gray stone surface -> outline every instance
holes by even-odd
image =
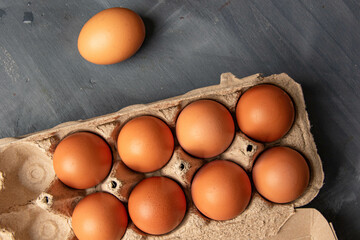
[[[70,0],[48,1],[0,0],[0,138],[18,136],[52,127],[62,122],[89,118],[116,111],[131,104],[150,102],[178,95],[193,89],[218,83],[220,73],[230,71],[239,77],[261,72],[267,74],[285,72],[302,84],[314,135],[324,167],[325,175],[325,184],[319,195],[307,206],[317,208],[334,226],[340,239],[360,239],[360,156],[359,152],[360,138],[360,82],[360,6],[358,0],[316,1],[251,1],[221,1],[119,0]],[[108,66],[97,66],[82,59],[77,50],[77,38],[82,25],[94,14],[104,9],[117,6],[131,8],[143,17],[147,31],[145,43],[137,54],[125,62]]]

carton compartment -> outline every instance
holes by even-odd
[[[126,205],[130,192],[136,184],[146,177],[153,176],[167,176],[178,182],[182,186],[187,198],[187,213],[181,225],[168,234],[160,236],[145,235],[130,222],[123,239],[262,239],[276,235],[285,222],[294,214],[295,208],[305,205],[316,196],[323,183],[323,174],[321,162],[310,130],[310,126],[300,85],[285,74],[273,75],[265,78],[258,74],[239,79],[230,73],[223,73],[221,77],[221,84],[194,90],[180,96],[144,105],[140,104],[127,107],[117,112],[91,119],[64,123],[50,129],[18,138],[0,139],[0,239],[76,239],[71,229],[71,214],[77,203],[86,195],[96,191],[106,191],[116,196]],[[256,157],[265,149],[278,145],[291,147],[302,153],[308,162],[311,176],[309,186],[301,197],[288,204],[276,204],[266,201],[253,189],[253,196],[247,209],[236,218],[226,221],[216,221],[206,218],[196,209],[191,200],[190,185],[194,174],[205,162],[217,159],[231,160],[245,169],[249,175]],[[237,128],[232,144],[225,152],[214,158],[208,159],[198,159],[186,153],[177,142],[175,134],[175,123],[180,112],[187,104],[200,99],[211,99],[221,103],[235,116],[236,104],[242,93],[252,86],[264,83],[271,83],[284,89],[290,96],[294,103],[296,114],[294,123],[290,131],[280,140],[267,144],[258,143],[247,137]],[[57,145],[65,136],[78,131],[88,131],[98,134],[108,142],[113,154],[113,166],[107,178],[100,184],[90,189],[82,190],[71,189],[59,181],[55,175],[52,165],[52,156]],[[127,167],[121,160],[116,148],[116,142],[118,134],[124,124],[131,119],[142,115],[152,115],[161,119],[169,125],[175,137],[175,150],[169,162],[161,169],[155,172],[144,174],[135,172]]]
[[[53,180],[55,176],[55,173],[53,169],[51,158],[46,155],[42,149],[38,148],[35,144],[27,143],[14,143],[2,148],[0,152],[0,177],[0,212],[7,212],[19,205],[23,205],[36,198],[40,193],[46,189]]]
[[[20,207],[16,210],[8,213],[0,214],[0,223],[2,227],[6,229],[4,232],[3,237],[0,233],[1,238],[6,240],[9,239],[28,239],[51,240],[60,240],[67,239],[68,236],[71,235],[71,228],[68,222],[69,219],[61,215],[52,213],[52,212],[43,209],[35,204],[29,204]]]

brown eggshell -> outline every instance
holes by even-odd
[[[251,138],[258,141],[265,142],[271,142],[279,139],[287,133],[291,127],[294,121],[295,112],[292,100],[286,92],[279,87],[269,84],[261,84],[253,87],[246,91],[239,99],[236,109],[236,118],[241,131]]]
[[[63,183],[73,188],[80,189],[84,189],[92,187],[103,181],[110,171],[112,164],[112,153],[107,143],[102,138],[95,134],[88,132],[77,132],[66,137],[57,145],[53,157],[53,164],[56,175]]]
[[[101,64],[101,65],[117,63],[131,57],[139,49],[143,42],[145,37],[145,27],[143,22],[139,15],[129,9],[116,7],[104,10],[100,12],[87,21],[81,30],[78,39],[78,49],[82,57],[91,62],[97,64]]]
[[[141,230],[147,233],[155,235],[159,235],[167,233],[176,228],[181,222],[185,215],[186,207],[186,199],[183,191],[179,185],[174,181],[165,177],[151,177],[141,181],[135,188],[134,188],[129,197],[128,206],[129,214],[134,224]]]
[[[239,166],[231,161],[219,160],[215,160],[206,164],[198,171],[194,177],[191,188],[192,200],[201,213],[210,218],[216,220],[228,220],[235,217],[245,210],[251,198],[251,183],[245,171]]]
[[[235,132],[235,126],[230,112],[221,104],[212,100],[198,100],[187,105],[181,112],[176,123],[176,134],[179,142],[182,148],[193,156],[201,158],[208,158],[216,156],[220,154],[226,150],[232,142]]]
[[[128,219],[125,207],[118,199],[109,193],[99,192],[87,196],[78,203],[72,215],[72,226],[75,234],[79,240],[97,240],[101,239],[112,240],[119,240],[124,234],[128,223]]]
[[[300,153],[288,147],[274,147],[267,150],[260,155],[256,161],[252,172],[253,180],[255,186],[258,192],[264,197],[273,202],[280,203],[285,203],[293,201],[303,194],[309,183],[309,168],[306,161]]]
[[[124,125],[119,134],[117,143],[119,155],[124,163],[130,168],[136,171],[143,172],[153,172],[163,167],[169,160],[172,155],[174,148],[174,139],[170,128],[162,121],[156,117],[148,116],[142,116],[133,119]]]

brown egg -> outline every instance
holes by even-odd
[[[110,171],[112,164],[112,153],[107,143],[102,138],[95,134],[88,132],[77,132],[66,137],[57,145],[53,157],[53,164],[56,175],[62,182],[70,187],[78,189],[84,189],[92,187],[103,181]]]
[[[143,172],[150,172],[155,171],[163,167],[168,162],[172,155],[174,148],[174,139],[170,128],[161,120],[152,116],[141,116],[133,119],[124,125],[119,134],[117,142],[118,150],[120,156],[123,162],[130,168],[136,171]]]
[[[258,192],[264,197],[273,202],[280,203],[287,203],[295,200],[300,196],[301,196],[307,187],[309,182],[309,168],[306,161],[300,153],[288,147],[274,147],[267,150],[260,155],[256,161],[252,171],[253,182]]]
[[[98,13],[85,23],[78,37],[78,49],[82,57],[93,63],[102,65],[118,63],[134,55],[143,43],[145,36],[145,27],[143,22],[139,15],[129,9],[116,7],[104,10]]]
[[[141,181],[133,190],[130,195],[128,203],[128,208],[130,217],[135,225],[141,230],[146,233],[157,235],[168,233],[177,227],[181,222],[185,215],[186,207],[186,201],[184,193],[180,186],[174,181],[165,177],[151,177]]]
[[[72,227],[76,237],[80,240],[97,240],[101,239],[112,240],[117,240],[121,239],[125,232],[128,224],[128,219],[126,210],[122,203],[114,196],[108,193],[98,192],[89,195],[82,199],[76,206],[72,215]]]
[[[279,139],[285,135],[288,132],[292,125],[294,120],[294,108],[293,103],[288,94],[280,88],[276,86],[268,84],[264,84],[262,85],[258,85],[249,89],[241,96],[236,108],[236,115],[238,124],[242,132],[251,138],[258,141],[265,142],[271,142]]]
[[[222,153],[229,147],[233,139],[235,131],[234,123],[230,112],[221,104],[212,100],[198,100],[186,106],[181,112],[176,123],[176,132],[178,140],[182,148],[190,154],[196,157],[205,158],[213,157]]]
[[[208,163],[201,168],[196,174],[192,182],[191,189],[192,198],[195,205],[201,213],[210,218],[216,220],[228,220],[234,218],[245,210],[251,198],[251,183],[245,171],[239,166],[231,161],[219,160],[215,160]]]

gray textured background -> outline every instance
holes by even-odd
[[[131,104],[150,102],[182,94],[193,89],[218,83],[220,73],[230,71],[239,77],[261,72],[267,75],[276,73],[285,72],[302,84],[314,136],[323,162],[326,179],[320,194],[306,207],[315,207],[333,223],[339,239],[360,239],[360,163],[359,159],[360,109],[360,68],[360,5],[357,0],[341,1],[274,1],[224,1],[116,0],[89,1],[81,0],[35,0],[31,1],[15,0],[0,0],[0,138],[18,136],[52,127],[62,122],[93,117],[113,112]],[[77,38],[82,25],[94,14],[104,9],[116,6],[131,8],[143,17],[147,30],[147,37],[141,50],[132,58],[122,63],[109,66],[97,66],[82,59],[77,50]],[[33,14],[32,24],[23,24],[24,12]]]

